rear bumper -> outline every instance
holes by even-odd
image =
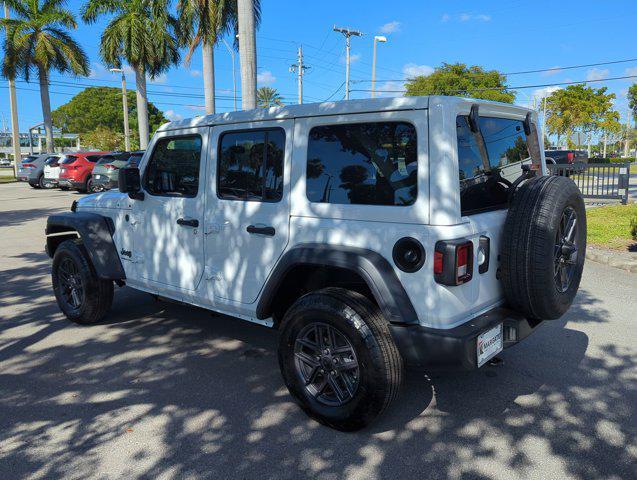
[[[437,329],[414,325],[390,324],[390,330],[400,352],[407,367],[412,368],[439,370],[471,370],[477,368],[477,337],[482,333],[502,323],[503,327],[503,347],[507,348],[518,343],[532,333],[542,322],[529,320],[510,310],[503,308],[496,308],[457,327],[450,329]]]
[[[101,175],[97,178],[93,177],[93,185],[99,187],[106,189],[118,189],[118,181],[114,180],[106,175]]]
[[[59,178],[58,181],[58,185],[61,187],[66,187],[74,189],[82,189],[86,186],[84,182],[80,182],[72,179],[66,178]]]

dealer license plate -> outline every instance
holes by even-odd
[[[477,359],[478,367],[480,367],[489,360],[503,350],[503,332],[502,323],[493,328],[480,334],[477,338]]]

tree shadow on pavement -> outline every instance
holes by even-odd
[[[20,309],[8,319],[3,312],[0,335],[0,478],[115,478],[180,478],[195,477],[320,479],[355,478],[493,478],[505,470],[508,478],[527,477],[538,469],[549,467],[551,472],[581,478],[627,478],[634,475],[637,390],[634,354],[606,345],[601,356],[587,357],[588,336],[568,326],[568,322],[603,323],[607,313],[583,290],[565,320],[544,323],[527,341],[502,353],[503,365],[466,373],[409,373],[403,394],[384,417],[368,429],[349,434],[332,431],[307,418],[292,401],[280,378],[276,356],[277,333],[259,326],[185,306],[156,302],[148,295],[125,288],[117,290],[113,309],[105,323],[85,328],[71,324],[60,315],[49,291],[47,257],[33,256],[24,268],[0,272],[4,298],[29,305],[29,298],[43,299],[30,308]]]

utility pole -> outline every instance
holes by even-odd
[[[353,35],[359,37],[363,35],[363,33],[356,30],[352,30],[348,28],[342,28],[334,26],[333,31],[341,33],[345,36],[346,40],[346,78],[345,82],[346,86],[346,93],[345,98],[349,101],[350,81],[350,39]]]
[[[12,136],[12,143],[14,155],[14,176],[17,176],[18,164],[21,159],[21,151],[19,135],[19,126],[18,117],[17,100],[15,86],[15,82],[13,78],[8,78],[10,103]],[[4,2],[4,14],[7,19],[10,17],[8,5]]]
[[[254,7],[253,0],[238,0],[239,47],[241,71],[242,101],[242,109],[247,110],[256,109],[256,72],[257,68],[256,53],[256,46],[254,18]]]
[[[379,42],[383,43],[387,42],[387,38],[384,36],[374,36],[373,45],[373,58],[372,67],[371,98],[375,98],[375,94],[376,72],[376,63],[377,43]]]
[[[229,52],[231,56],[232,62],[232,69],[233,87],[234,107],[234,111],[237,111],[237,86],[236,82],[235,61],[235,52],[226,41],[225,39],[221,39]]]
[[[546,130],[546,94],[543,99],[543,107],[542,128],[542,142],[544,142]],[[544,144],[542,144],[540,148],[544,148]]]
[[[289,71],[293,73],[296,72],[298,80],[298,103],[301,104],[303,103],[303,79],[304,71],[311,67],[303,65],[303,55],[302,46],[299,46],[298,51],[298,58],[297,63],[290,65]]]
[[[114,73],[121,73],[122,86],[123,112],[124,125],[125,147],[125,151],[130,151],[129,119],[128,112],[127,91],[125,74],[123,69],[113,68],[109,70]]]

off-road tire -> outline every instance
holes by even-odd
[[[279,364],[286,386],[301,408],[311,417],[323,424],[342,431],[353,431],[363,428],[384,412],[398,394],[403,378],[403,361],[391,335],[386,321],[377,307],[361,294],[340,288],[327,288],[302,296],[290,307],[283,318],[278,353]],[[359,366],[358,387],[349,401],[343,405],[329,406],[320,402],[308,392],[295,365],[295,343],[300,331],[315,321],[335,328],[346,337],[354,349]]]
[[[529,318],[543,320],[556,319],[563,315],[571,305],[579,287],[584,263],[586,247],[586,214],[582,195],[573,181],[567,177],[557,176],[542,176],[525,183],[517,191],[510,206],[504,228],[500,272],[504,294],[509,305]],[[562,291],[556,286],[555,273],[558,256],[556,245],[556,239],[563,213],[571,208],[577,218],[577,228],[573,235],[577,245],[576,259],[572,261],[573,268],[568,288]]]
[[[93,324],[102,320],[110,308],[112,303],[114,292],[113,281],[98,278],[83,244],[79,240],[66,240],[59,245],[54,254],[52,266],[52,282],[55,296],[59,307],[69,320],[79,324]],[[83,300],[78,308],[73,308],[64,298],[63,288],[60,279],[60,265],[65,259],[70,259],[77,267],[84,293]]]

